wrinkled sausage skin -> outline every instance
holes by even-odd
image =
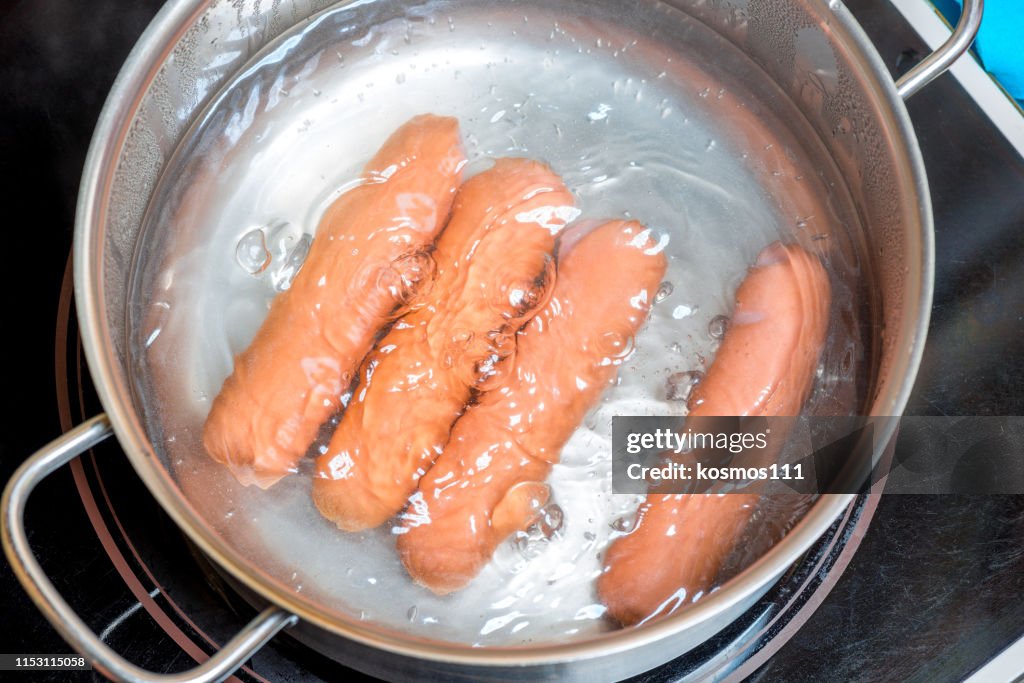
[[[397,548],[413,580],[440,594],[463,588],[490,559],[498,544],[530,523],[549,496],[545,480],[563,445],[614,378],[646,316],[666,265],[649,232],[636,222],[612,221],[583,237],[559,263],[558,278],[550,303],[520,334],[514,375],[507,384],[485,395],[457,422],[445,451],[421,482],[404,517]]]
[[[231,468],[242,483],[268,487],[292,471],[315,439],[322,424],[341,408],[340,399],[380,330],[432,274],[428,251],[446,223],[465,162],[457,119],[423,114],[400,126],[365,167],[362,185],[342,195],[325,212],[306,260],[289,289],[279,294],[249,347],[235,358],[234,369],[213,403],[204,428],[203,443],[210,456]]]
[[[771,244],[762,251],[737,292],[736,303],[730,326],[705,379],[695,389],[689,402],[691,416],[798,416],[811,390],[819,357],[826,340],[831,299],[829,279],[818,258],[796,245]],[[685,495],[651,494],[641,507],[633,531],[612,543],[605,557],[605,571],[598,579],[598,594],[611,616],[626,626],[668,613],[691,602],[710,589],[722,565],[745,528],[758,502],[757,495],[736,493],[722,495],[710,494]]]
[[[546,165],[523,159],[501,159],[494,167],[467,181],[458,194],[449,225],[440,238],[434,256],[438,276],[430,288],[379,343],[363,365],[359,386],[325,453],[317,461],[317,476],[313,484],[313,500],[324,516],[349,532],[374,527],[398,513],[449,439],[452,424],[461,415],[474,390],[486,391],[502,383],[513,365],[517,330],[543,307],[550,296],[555,277],[553,250],[557,233],[577,214],[570,191]]]

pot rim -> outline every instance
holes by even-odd
[[[284,590],[268,575],[230,546],[203,521],[179,491],[156,454],[137,415],[109,337],[103,284],[103,249],[110,187],[131,120],[153,78],[186,30],[216,0],[178,0],[164,5],[132,50],[113,85],[94,132],[85,165],[77,203],[74,242],[74,279],[78,318],[87,361],[99,395],[120,444],[143,483],[173,520],[213,561],[254,592],[305,621],[331,633],[396,654],[420,659],[479,666],[531,666],[557,664],[619,653],[664,640],[695,627],[748,598],[780,575],[821,536],[853,499],[853,494],[822,496],[787,535],[747,569],[704,598],[676,614],[638,628],[617,630],[581,641],[537,646],[476,648],[443,641],[431,641],[396,631],[386,631],[355,620],[338,620],[331,612],[295,593]],[[914,329],[908,331],[907,349],[893,361],[892,373],[903,378],[894,396],[881,406],[877,396],[871,414],[899,415],[906,405],[922,356],[932,300],[934,256],[932,208],[922,157],[905,107],[881,59],[855,19],[843,5],[825,7],[823,0],[812,0],[833,17],[829,31],[858,57],[862,80],[882,107],[880,113],[892,135],[899,178],[910,179],[918,200],[916,207],[903,207],[916,213],[918,234],[908,233],[908,239],[920,241],[921,269],[907,281],[911,299],[919,302]]]

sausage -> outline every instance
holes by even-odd
[[[203,443],[210,456],[228,466],[242,483],[268,487],[296,469],[297,463],[316,438],[321,425],[341,408],[341,398],[379,331],[422,284],[433,276],[429,250],[447,220],[465,161],[456,119],[422,114],[398,128],[364,169],[364,184],[342,195],[326,211],[304,264],[289,288],[277,296],[250,346],[235,359],[234,368],[213,403],[204,428]]]
[[[506,385],[481,397],[456,424],[446,450],[422,480],[404,516],[397,545],[403,563],[414,580],[441,595],[461,588],[476,576],[505,538],[530,524],[550,495],[544,482],[561,449],[605,389],[613,383],[619,367],[646,315],[665,270],[665,260],[650,235],[638,222],[612,221],[601,226],[577,243],[560,264],[551,302],[521,332],[514,376]]]
[[[463,411],[474,390],[485,391],[503,381],[508,371],[518,329],[548,301],[555,276],[553,250],[557,233],[577,214],[570,191],[546,165],[523,159],[501,159],[494,167],[467,181],[458,194],[449,225],[439,239],[435,254],[437,277],[431,288],[377,345],[362,366],[360,387],[347,408],[326,452],[317,461],[317,475],[313,483],[313,500],[322,514],[343,530],[352,531],[375,527],[400,511],[448,440],[452,425]]]
[[[819,356],[826,339],[831,301],[829,279],[819,259],[798,246],[775,242],[764,249],[739,288],[730,327],[705,379],[695,389],[690,400],[690,416],[797,416],[812,387]],[[626,626],[666,614],[696,599],[712,587],[715,578],[758,503],[756,494],[650,495],[640,509],[633,531],[613,542],[605,556],[605,569],[598,581],[598,594],[611,616]]]

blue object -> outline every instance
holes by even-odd
[[[985,0],[983,19],[974,48],[986,70],[1017,100],[1024,100],[1024,0]],[[935,5],[951,24],[955,25],[960,16],[961,0],[932,0]]]

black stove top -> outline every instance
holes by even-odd
[[[729,631],[695,653],[637,680],[661,682],[702,675],[760,680],[961,680],[1024,634],[1024,496],[884,496],[860,499],[817,547],[805,571],[792,573]],[[25,456],[100,408],[90,390],[77,342],[67,270],[78,181],[93,126],[118,68],[160,4],[157,0],[31,0],[0,5],[0,204],[14,213],[7,225],[4,299],[8,405],[0,438],[0,479],[5,481]],[[936,291],[929,342],[908,415],[1021,415],[1024,380],[1024,163],[956,82],[947,75],[912,98],[908,107],[919,137],[931,185],[936,221]],[[41,484],[27,513],[30,538],[56,587],[112,647],[140,666],[166,672],[186,670],[251,618],[252,610],[228,590],[147,494],[113,441]],[[31,604],[5,564],[0,569],[0,653],[57,654],[70,650]],[[311,681],[358,676],[280,636],[239,674],[240,680]],[[892,68],[928,50],[886,0],[846,0]],[[17,674],[20,680],[67,681],[74,673]],[[735,642],[751,659],[721,656]]]

